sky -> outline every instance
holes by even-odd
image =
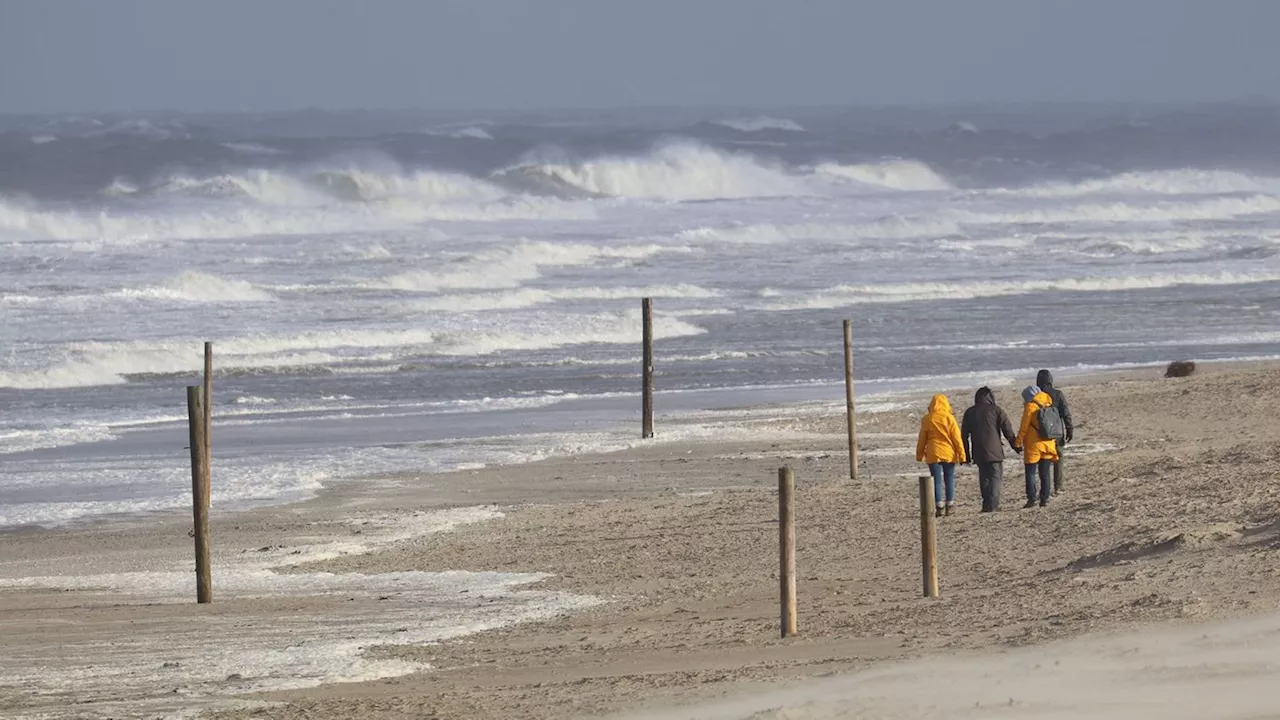
[[[1027,102],[1192,101],[1280,96],[1280,2],[1262,0],[464,0],[0,0],[0,113],[156,110],[260,111],[311,108],[535,109],[682,106],[782,107],[800,105],[869,105]]]

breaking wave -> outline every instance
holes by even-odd
[[[887,160],[879,163],[844,165],[833,163],[824,163],[815,167],[816,173],[861,183],[872,186],[898,190],[916,191],[947,190],[953,188],[950,183],[926,164],[911,160]]]
[[[1133,277],[1070,278],[1055,280],[989,281],[939,283],[907,283],[857,286],[845,285],[794,295],[771,289],[761,291],[763,310],[831,309],[869,303],[895,303],[932,300],[952,300],[1008,296],[1050,292],[1111,292],[1167,288],[1181,286],[1242,285],[1280,281],[1280,272],[1248,273],[1222,272],[1199,274],[1174,274]]]
[[[568,267],[590,265],[602,260],[629,261],[643,260],[665,249],[655,245],[605,247],[574,243],[522,242],[511,246],[496,248],[478,253],[464,260],[442,263],[436,268],[403,272],[385,278],[377,287],[402,291],[432,293],[447,290],[518,288],[522,283],[540,277],[542,267]]]
[[[640,335],[642,321],[639,310],[581,315],[557,313],[552,317],[531,318],[519,331],[483,330],[433,332],[422,330],[349,330],[305,333],[289,336],[251,336],[218,340],[219,367],[226,372],[296,368],[306,366],[334,367],[348,361],[389,360],[417,355],[456,356],[478,356],[516,350],[545,350],[574,345],[634,343]],[[125,383],[132,376],[197,372],[203,361],[201,342],[194,340],[155,341],[84,342],[66,346],[57,361],[41,369],[0,372],[0,387],[27,389],[79,387]],[[659,339],[701,334],[705,329],[679,319],[661,316],[654,320],[654,336]]]
[[[787,119],[774,118],[766,116],[757,116],[752,117],[718,120],[714,124],[747,133],[753,133],[767,131],[802,132],[806,132],[805,128],[791,120]]]
[[[544,163],[520,166],[503,171],[499,176],[507,176],[513,173],[546,177],[550,183],[571,188],[590,195],[678,201],[801,195],[809,193],[802,179],[752,156],[727,153],[694,143],[681,141],[661,145],[647,154],[636,156],[605,156],[581,162]]]
[[[1040,185],[1009,192],[1035,197],[1066,197],[1097,194],[1144,194],[1167,195],[1254,193],[1280,194],[1280,178],[1251,175],[1235,171],[1183,169],[1166,171],[1130,172],[1108,177],[1071,183],[1057,183]]]
[[[233,303],[270,301],[274,299],[271,294],[244,281],[232,279],[226,279],[198,271],[189,270],[159,285],[137,289],[126,289],[114,293],[119,297],[171,301],[208,303]]]

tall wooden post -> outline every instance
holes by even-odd
[[[208,477],[205,471],[207,461],[205,443],[204,412],[201,386],[187,386],[187,396],[192,476],[194,533],[197,582],[197,603],[210,603],[212,599],[208,518],[208,506],[204,499],[208,497]]]
[[[847,426],[850,473],[849,478],[857,481],[859,474],[858,448],[857,444],[855,418],[855,400],[853,380],[853,365],[851,320],[845,319],[843,323],[844,356]]]
[[[213,351],[211,342],[204,342],[203,411],[204,451],[203,471],[206,481],[204,487],[204,494],[201,499],[207,509],[211,505],[211,436],[212,420],[211,416],[212,400],[212,385]]]
[[[642,438],[650,438],[654,437],[653,420],[653,339],[652,316],[652,298],[643,298],[642,303],[642,323],[643,327],[642,336],[643,347],[642,370]]]
[[[932,476],[919,476],[919,486],[921,521],[921,549],[924,597],[939,598],[939,585],[936,552],[936,528],[933,485]]]
[[[786,638],[797,634],[796,583],[794,512],[793,499],[794,484],[792,470],[786,466],[778,470],[780,573],[780,605],[781,637]]]

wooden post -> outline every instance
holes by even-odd
[[[202,390],[200,386],[187,386],[187,396],[192,474],[193,510],[198,603],[210,603],[212,598],[208,518],[208,506],[204,500],[208,495],[208,477],[205,471],[207,461],[205,444],[204,411],[202,400]]]
[[[653,339],[652,316],[652,298],[643,298],[642,303],[643,346],[642,395],[642,438],[650,438],[654,437],[653,420]]]
[[[204,342],[203,413],[204,449],[203,471],[206,481],[204,485],[204,494],[201,499],[206,508],[210,507],[211,497],[211,434],[212,420],[211,416],[212,400],[212,385],[213,351],[211,342]]]
[[[850,480],[857,480],[859,473],[858,450],[856,435],[855,414],[855,400],[853,380],[853,365],[851,320],[845,319],[843,323],[844,353],[848,446],[849,450]]]
[[[780,574],[780,597],[781,637],[786,638],[797,634],[796,586],[795,543],[793,495],[794,486],[793,475],[790,468],[782,467],[778,472]]]
[[[919,476],[919,486],[921,521],[921,549],[923,580],[923,593],[926,598],[939,598],[939,585],[936,552],[936,533],[933,482],[931,476]]]

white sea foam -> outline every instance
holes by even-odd
[[[894,303],[924,300],[965,299],[1049,292],[1107,292],[1164,288],[1179,286],[1240,285],[1280,281],[1280,272],[1239,273],[1235,272],[1214,273],[1029,280],[992,280],[968,282],[910,283],[853,286],[846,285],[798,294],[766,289],[759,294],[767,300],[761,306],[767,310],[831,309],[865,303]]]
[[[715,124],[742,132],[753,133],[767,131],[806,132],[804,128],[792,120],[765,116],[753,116],[755,117],[734,118],[716,121]]]
[[[523,171],[538,173],[595,195],[679,201],[772,196],[801,195],[809,192],[802,180],[749,155],[735,155],[686,141],[662,144],[644,155],[604,157],[578,163],[545,163],[524,167]]]
[[[264,302],[273,300],[273,296],[269,293],[241,280],[221,278],[210,274],[192,270],[188,270],[156,286],[116,291],[111,295],[127,298],[187,302],[224,303]]]
[[[721,293],[694,285],[682,284],[671,286],[634,287],[582,287],[554,289],[523,288],[502,292],[485,292],[442,295],[414,302],[413,306],[420,310],[431,311],[468,312],[525,308],[564,301],[617,300],[644,298],[703,299],[719,297]]]
[[[815,172],[824,175],[845,179],[872,186],[898,190],[923,191],[952,189],[952,184],[927,165],[918,161],[897,159],[874,163],[847,165],[832,163],[824,163],[817,166]]]
[[[223,147],[245,155],[282,155],[284,151],[264,144],[248,142],[225,142]]]
[[[503,516],[491,507],[471,507],[394,516],[368,515],[353,517],[346,531],[359,530],[358,540],[244,551],[219,558],[217,580],[218,596],[234,600],[340,595],[347,600],[332,614],[255,617],[241,613],[232,623],[210,618],[188,642],[174,644],[162,636],[143,633],[90,647],[83,653],[58,656],[34,670],[29,662],[0,663],[0,680],[57,695],[73,687],[81,698],[115,697],[126,687],[127,714],[169,716],[172,711],[217,708],[227,699],[247,692],[302,688],[327,683],[373,680],[430,669],[423,663],[370,657],[365,650],[372,646],[432,643],[591,607],[601,602],[593,597],[523,588],[549,576],[544,574],[452,571],[366,574],[282,570],[302,564],[361,552]],[[122,571],[100,568],[73,575],[0,578],[0,586],[97,592],[134,601],[171,604],[189,601],[193,586],[189,567],[160,571]],[[126,660],[143,654],[156,660],[145,667]]]
[[[475,125],[470,125],[466,126],[446,126],[429,129],[423,132],[429,135],[459,139],[493,140],[492,135],[482,127]]]
[[[571,267],[592,265],[604,260],[641,260],[663,251],[664,247],[656,245],[599,246],[580,243],[524,242],[493,248],[479,252],[468,258],[453,262],[441,262],[437,268],[403,272],[385,278],[380,285],[391,289],[418,292],[438,292],[444,290],[514,288],[540,276],[542,267]]]
[[[352,358],[367,361],[380,358],[375,349],[386,349],[383,359],[394,359],[397,353],[412,352],[453,356],[484,355],[503,351],[549,349],[573,345],[633,343],[641,332],[639,311],[582,315],[558,314],[550,318],[532,318],[516,331],[484,330],[437,332],[422,330],[359,330],[319,331],[290,335],[261,335],[218,340],[219,367],[226,370],[261,369],[338,364]],[[37,369],[0,371],[0,387],[29,389],[90,386],[123,383],[132,375],[195,372],[203,365],[202,346],[197,340],[82,342],[65,346],[56,361]],[[699,334],[705,332],[700,326],[665,316],[655,321],[655,337],[664,338]]]
[[[1240,172],[1217,170],[1183,169],[1177,170],[1130,172],[1107,177],[1070,183],[1043,184],[1015,190],[1000,191],[1034,197],[1066,197],[1099,194],[1140,194],[1175,195],[1249,193],[1280,194],[1280,178],[1252,175]]]
[[[58,140],[57,135],[41,134],[30,137],[30,142],[37,145],[41,145],[54,142]]]

